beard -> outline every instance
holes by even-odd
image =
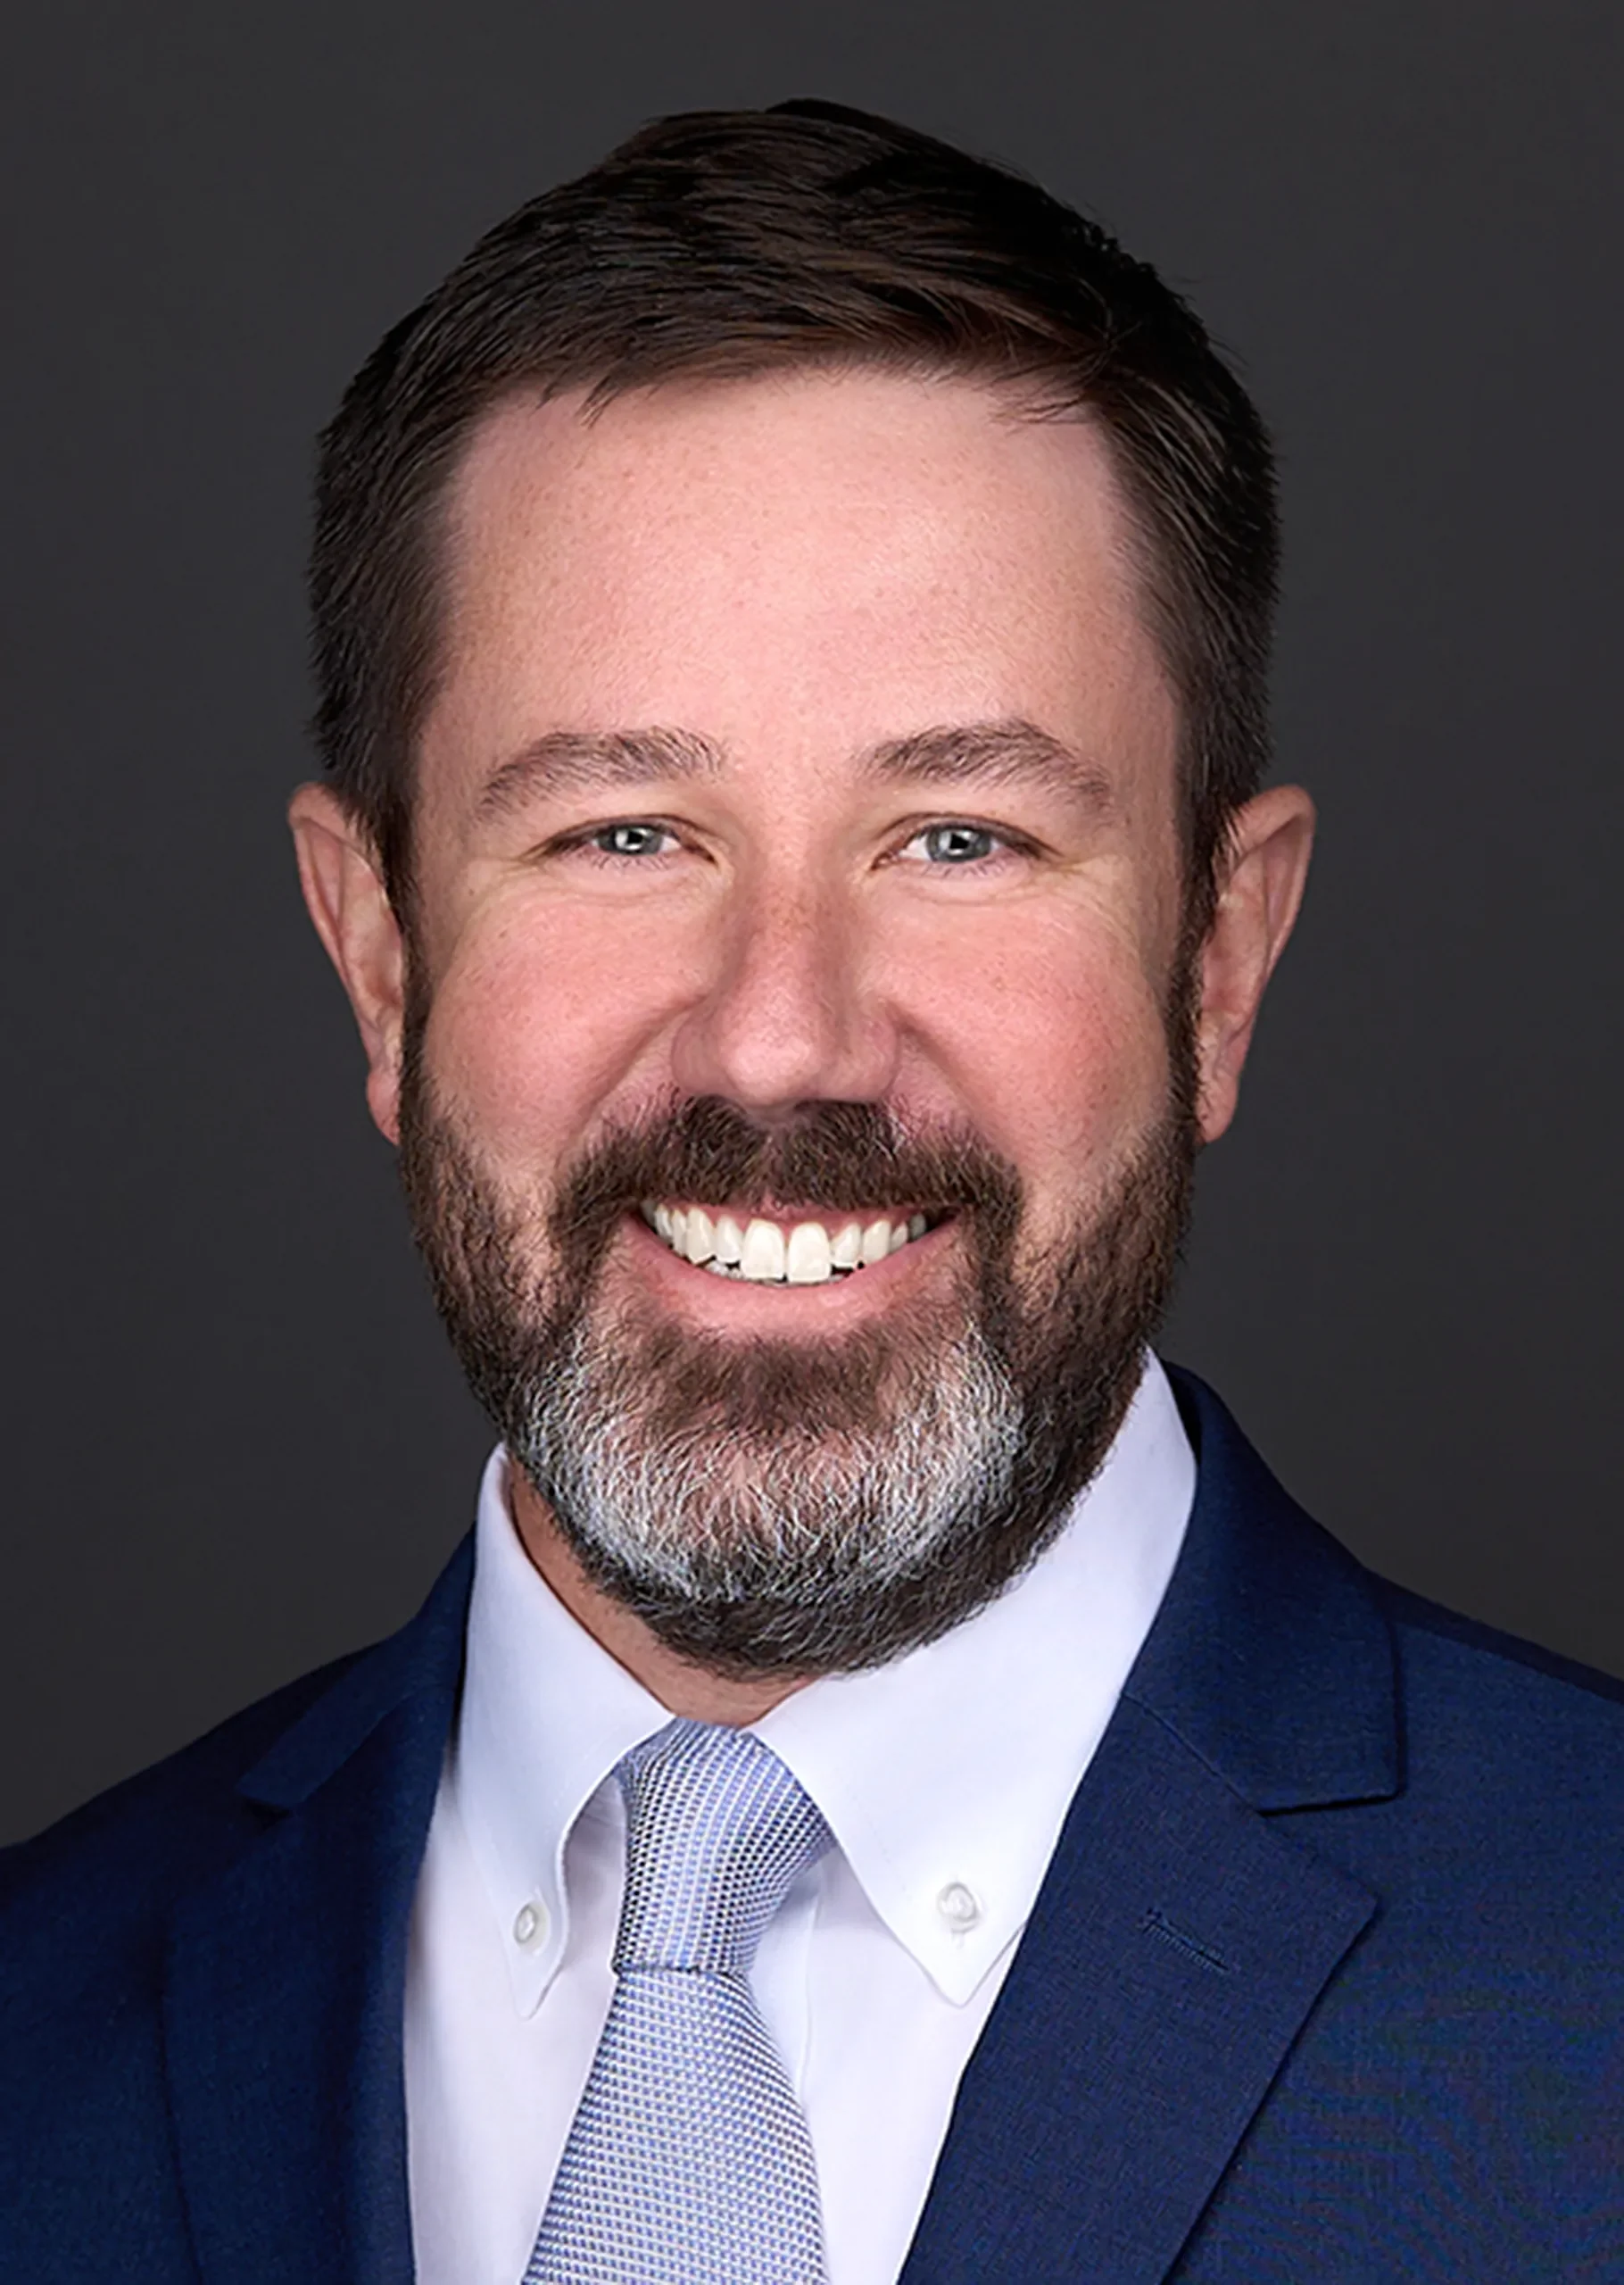
[[[1170,1292],[1186,1226],[1197,1148],[1192,1034],[1180,993],[1168,1024],[1171,1075],[1165,1107],[1056,1242],[1022,1260],[1023,1189],[1015,1169],[966,1133],[913,1134],[873,1102],[810,1102],[794,1127],[766,1132],[723,1098],[678,1100],[594,1142],[549,1199],[507,1196],[430,1086],[423,1059],[424,1010],[409,1019],[402,1086],[401,1166],[410,1217],[441,1315],[471,1387],[586,1575],[681,1658],[728,1677],[809,1675],[872,1667],[946,1633],[1004,1591],[1050,1543],[1114,1442]],[[815,1339],[742,1338],[691,1329],[604,1274],[615,1237],[645,1201],[791,1201],[802,1213],[883,1213],[889,1201],[952,1217],[957,1253],[949,1292],[900,1301],[886,1319]]]

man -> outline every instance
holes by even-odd
[[[1275,536],[1268,448],[1255,412],[1190,315],[1148,271],[1033,187],[882,120],[802,104],[665,121],[497,228],[363,369],[323,444],[313,585],[327,778],[292,804],[304,893],[360,1021],[373,1117],[399,1148],[414,1224],[452,1341],[501,1432],[471,1541],[402,1635],[273,1699],[12,1856],[6,1872],[3,2273],[39,2279],[811,2281],[1572,2279],[1622,2277],[1616,1830],[1624,1734],[1610,1688],[1379,1583],[1292,1508],[1211,1393],[1149,1354],[1182,1231],[1194,1152],[1227,1127],[1262,994],[1302,894],[1313,811],[1297,789],[1260,790]]]

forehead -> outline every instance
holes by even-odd
[[[1038,719],[1060,737],[1171,750],[1172,702],[1139,601],[1130,524],[1105,439],[1087,419],[1028,419],[1007,393],[973,381],[856,370],[664,386],[620,397],[588,416],[582,395],[503,403],[475,431],[449,497],[441,679],[423,743],[426,773],[485,765],[518,744],[555,729],[612,730],[654,724],[696,729],[729,751],[832,755],[955,720]]]

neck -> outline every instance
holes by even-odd
[[[516,1529],[531,1562],[561,1603],[598,1643],[672,1714],[709,1723],[740,1726],[753,1723],[806,1684],[811,1676],[735,1676],[717,1674],[683,1658],[665,1646],[641,1620],[592,1581],[565,1539],[551,1510],[517,1468],[509,1468],[509,1500]]]

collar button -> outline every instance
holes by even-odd
[[[962,1882],[955,1881],[948,1883],[940,1891],[936,1899],[937,1912],[950,1932],[956,1934],[965,1933],[976,1925],[982,1915],[981,1903],[970,1888]]]
[[[533,1953],[545,1945],[551,1930],[551,1918],[545,1903],[537,1897],[526,1903],[516,1915],[511,1931],[513,1941],[522,1949]]]

